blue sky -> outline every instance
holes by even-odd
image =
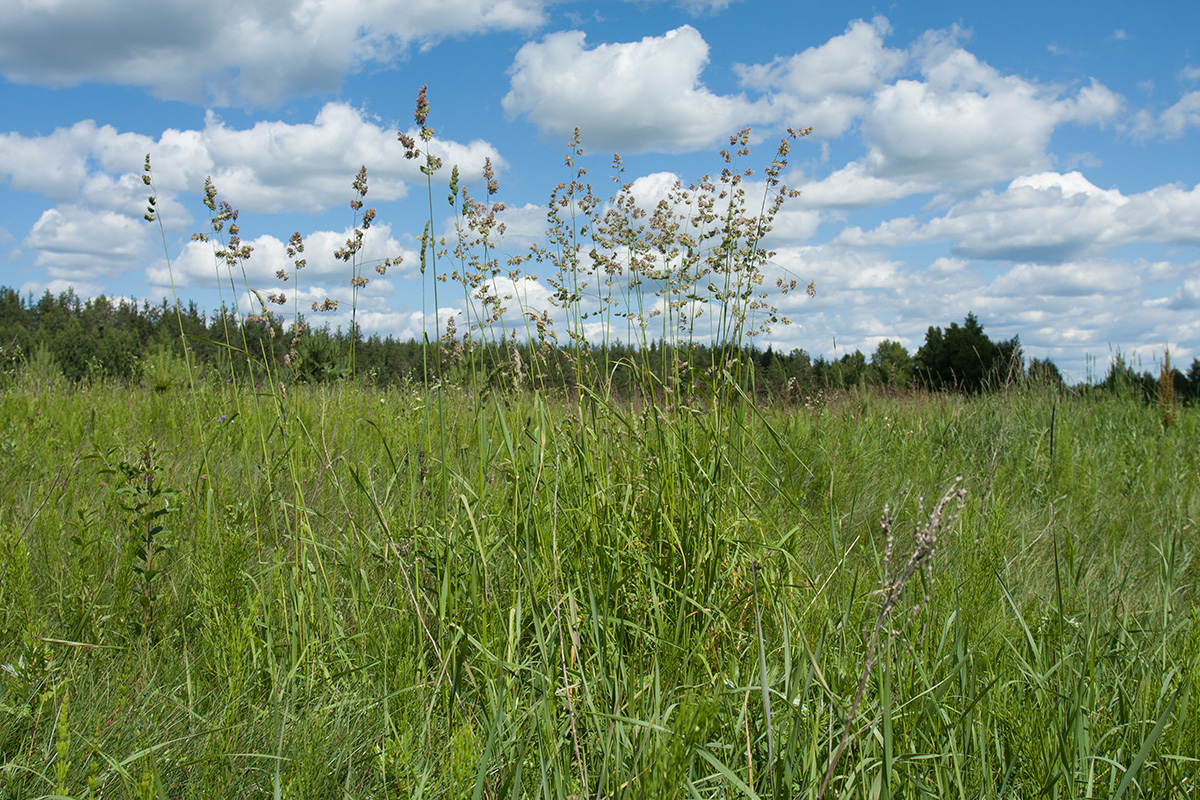
[[[464,310],[461,293],[444,292],[436,315],[417,269],[416,239],[429,212],[424,180],[395,137],[412,130],[415,93],[427,83],[435,150],[448,166],[434,177],[443,185],[456,162],[477,197],[485,157],[498,169],[507,251],[521,252],[544,231],[548,194],[569,176],[562,161],[569,131],[580,126],[591,183],[608,198],[611,153],[620,151],[640,202],[652,207],[675,176],[687,183],[722,167],[716,151],[742,126],[754,127],[754,164],[766,165],[786,127],[814,127],[793,149],[785,183],[801,191],[777,221],[766,277],[816,282],[816,298],[799,291],[777,299],[792,325],[774,327],[758,344],[836,356],[895,338],[915,352],[928,328],[976,314],[994,340],[1019,335],[1029,357],[1051,358],[1075,381],[1100,372],[1117,350],[1149,370],[1168,345],[1176,366],[1200,356],[1200,8],[1196,2],[823,3],[698,0],[593,3],[538,0],[277,0],[269,4],[212,0],[61,0],[0,4],[0,282],[36,296],[45,291],[158,299],[174,291],[209,311],[253,289],[289,295],[283,312],[331,297],[340,309],[312,318],[336,326],[350,321],[349,269],[331,256],[354,226],[351,182],[365,164],[377,220],[365,239],[365,258],[405,257],[360,292],[356,317],[367,331],[408,339]],[[240,214],[241,238],[255,247],[244,280],[222,286],[212,251],[188,238],[207,229],[202,187],[207,176]],[[147,194],[140,178],[145,153],[151,153],[166,239],[142,218]],[[555,313],[544,274],[514,283],[530,309]],[[305,237],[308,266],[285,285],[274,276],[292,266],[283,249],[293,230]],[[439,189],[434,204],[441,233],[454,221]]]

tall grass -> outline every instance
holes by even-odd
[[[757,287],[768,254],[761,240],[788,191],[777,184],[790,138],[775,156],[757,212],[746,210],[745,135],[733,139],[720,179],[703,179],[644,214],[627,186],[608,204],[597,201],[578,166],[555,195],[549,244],[532,255],[553,272],[560,328],[496,279],[530,266],[505,250],[496,201],[476,201],[451,178],[458,243],[433,240],[440,223],[432,202],[424,241],[431,295],[441,275],[460,281],[470,313],[431,357],[461,359],[460,381],[441,363],[429,365],[437,380],[396,389],[292,383],[261,353],[230,348],[230,359],[254,359],[259,372],[159,381],[173,366],[147,370],[145,392],[106,382],[65,387],[44,354],[4,381],[0,414],[0,796],[556,798],[1193,797],[1200,764],[1200,615],[1195,608],[1199,417],[1187,407],[1165,428],[1154,410],[1126,398],[1077,399],[1028,384],[989,396],[837,394],[807,408],[773,408],[752,401],[741,346],[778,315]],[[584,358],[597,330],[638,342],[716,340],[719,358],[640,370],[641,396],[617,397]],[[526,382],[515,358],[500,381],[480,374],[471,343],[510,341],[514,329],[549,348],[562,333],[579,389],[560,397]],[[431,132],[403,142],[427,166],[432,199],[437,145]],[[227,242],[218,261],[232,277],[248,253]],[[215,226],[236,218],[210,194]]]
[[[216,383],[141,394],[110,384],[66,389],[24,382],[0,398],[4,490],[2,620],[4,797],[86,796],[89,775],[103,796],[276,793],[293,796],[817,796],[869,661],[874,661],[826,796],[1192,797],[1200,733],[1192,691],[1200,657],[1194,541],[1197,416],[1186,409],[1167,433],[1141,403],[1059,401],[1054,461],[1046,448],[1052,398],[1036,393],[1000,398],[844,396],[813,412],[754,410],[745,422],[746,453],[732,453],[709,413],[609,406],[581,419],[575,403],[526,392],[491,400],[457,392],[445,406],[445,429],[421,424],[432,399],[424,390],[379,391],[343,386],[289,388],[285,417],[273,399]],[[884,619],[887,550],[898,565],[911,545],[903,531],[929,527],[917,498],[933,499],[960,473],[967,493],[961,519],[938,535],[932,560]],[[181,407],[207,410],[208,452],[201,452]],[[871,632],[883,620],[877,653],[870,655]],[[888,506],[892,541],[878,524]]]

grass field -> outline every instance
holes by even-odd
[[[587,394],[569,399],[532,391],[381,389],[345,384],[262,390],[211,380],[159,390],[111,383],[65,388],[25,375],[0,393],[0,797],[351,797],[355,798],[824,797],[1195,797],[1200,764],[1200,613],[1196,607],[1200,415],[1188,407],[1165,429],[1156,408],[1122,396],[1074,397],[1025,384],[982,397],[854,392],[791,408],[763,407],[734,391],[668,409]]]

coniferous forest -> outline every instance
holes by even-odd
[[[421,342],[320,327],[301,317],[298,328],[288,316],[241,315],[228,308],[204,312],[193,302],[183,306],[102,296],[83,300],[72,291],[23,297],[14,289],[0,286],[0,361],[10,374],[26,363],[72,383],[105,379],[146,380],[161,389],[182,381],[185,354],[193,365],[210,371],[251,370],[256,362],[288,382],[321,383],[351,378],[379,386],[483,378],[493,386],[512,384],[514,352],[522,380],[544,389],[566,389],[604,374],[608,390],[627,397],[644,391],[635,375],[678,372],[680,361],[695,379],[724,355],[701,343],[683,348],[657,341],[638,349],[613,340],[603,347],[584,345],[584,352],[569,352],[569,346],[548,347],[516,338],[477,344],[445,334],[427,348]],[[899,341],[883,340],[869,356],[857,349],[838,358],[814,357],[801,348],[786,352],[743,346],[741,355],[752,367],[753,391],[763,400],[802,402],[824,391],[866,386],[896,390],[920,389],[978,394],[1022,379],[1064,385],[1064,378],[1050,359],[1024,359],[1019,337],[995,343],[972,313],[961,323],[929,327],[923,344],[912,354]],[[1150,402],[1163,390],[1163,372],[1140,371],[1118,354],[1099,381],[1073,387],[1081,391],[1126,390]],[[1200,359],[1194,359],[1185,372],[1169,368],[1176,401],[1193,405],[1200,396]],[[581,373],[575,363],[593,365]]]

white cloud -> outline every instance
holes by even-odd
[[[863,162],[852,162],[819,181],[804,183],[797,186],[803,194],[793,202],[806,207],[827,208],[862,208],[886,205],[904,197],[920,192],[930,191],[936,187],[935,183],[911,180],[898,181],[873,175]]]
[[[461,330],[464,318],[462,308],[451,305],[441,306],[434,312],[424,313],[418,310],[396,310],[385,304],[377,303],[361,307],[353,315],[354,322],[365,332],[385,337],[389,336],[399,341],[421,341],[423,333],[427,331],[431,340],[436,340],[445,330],[447,318],[454,317]],[[327,325],[331,329],[348,330],[353,318],[348,301],[343,305],[339,305],[338,311],[315,313],[301,309],[310,327],[319,328]]]
[[[388,201],[404,196],[406,182],[426,183],[418,160],[407,160],[395,132],[367,119],[362,111],[344,103],[328,103],[310,123],[259,122],[249,129],[232,129],[210,112],[203,130],[165,130],[158,140],[85,121],[41,137],[0,133],[0,178],[7,177],[15,189],[38,192],[59,203],[78,199],[140,215],[148,192],[140,179],[144,156],[150,153],[160,203],[183,191],[202,196],[204,177],[211,176],[222,197],[245,212],[320,211],[349,202],[353,195],[351,184],[360,167],[367,164],[370,198]],[[499,171],[505,163],[494,147],[478,139],[466,144],[435,138],[429,146],[447,165],[437,180],[448,180],[450,166],[457,163],[464,174],[479,174],[487,157]],[[164,212],[164,223],[179,222]]]
[[[676,0],[676,4],[685,9],[690,13],[696,16],[707,14],[714,14],[723,10],[733,4],[742,0]]]
[[[145,154],[153,141],[147,137],[130,133],[121,133],[111,126],[97,126],[94,121],[84,120],[68,128],[59,128],[49,135],[28,137],[15,133],[0,134],[0,179],[7,178],[14,189],[35,192],[58,202],[76,201],[96,176],[96,170],[88,165],[89,158],[103,169],[116,174],[112,182],[103,187],[93,186],[92,199],[103,201],[110,207],[118,207],[130,200],[129,189],[134,187],[135,181],[119,181],[116,176],[128,175],[136,179],[136,187],[142,185],[138,174]],[[138,205],[145,201],[145,191],[137,190]],[[111,190],[119,187],[120,191],[116,202]]]
[[[394,132],[366,119],[362,112],[346,104],[330,103],[319,112],[312,123],[261,122],[248,129],[232,129],[211,114],[203,130],[166,130],[158,140],[85,121],[44,136],[0,135],[0,181],[7,177],[14,188],[39,192],[62,205],[45,212],[27,236],[24,246],[38,252],[35,264],[51,269],[51,277],[86,274],[93,268],[114,276],[130,269],[130,241],[142,247],[148,242],[149,228],[142,219],[150,189],[141,182],[144,154],[151,153],[158,214],[169,232],[191,230],[194,220],[185,201],[202,198],[205,176],[212,176],[218,196],[243,212],[317,212],[348,203],[355,196],[351,184],[360,167],[368,164],[368,203],[402,198],[410,181],[426,182],[418,161],[406,159]],[[487,157],[499,171],[505,163],[493,146],[479,140],[466,144],[434,138],[429,147],[447,163],[437,180],[448,181],[451,164],[459,164],[464,175],[480,173]],[[323,251],[330,253],[342,244],[340,240]],[[156,273],[153,285],[166,285]],[[211,272],[211,260],[200,273]]]
[[[640,207],[647,212],[651,211],[657,206],[659,202],[668,200],[670,194],[681,187],[681,178],[673,172],[657,172],[639,177],[631,183],[631,193]]]
[[[413,45],[427,47],[446,37],[501,30],[532,29],[544,23],[543,0],[276,0],[267,4],[218,0],[206,3],[179,0],[58,0],[52,3],[0,3],[0,74],[16,82],[60,87],[94,80],[149,87],[158,97],[219,104],[259,105],[275,103],[290,95],[336,90],[347,75],[369,64],[389,64],[406,54]]]
[[[1078,173],[1038,173],[1013,180],[1003,192],[986,191],[925,222],[916,216],[887,219],[868,232],[848,226],[830,243],[783,252],[777,260],[802,271],[808,264],[818,284],[818,299],[808,308],[789,297],[786,312],[801,323],[798,331],[775,333],[776,346],[796,346],[827,353],[832,336],[844,350],[867,349],[880,325],[889,336],[919,347],[927,324],[945,325],[972,310],[986,322],[993,340],[1020,334],[1028,355],[1052,358],[1076,380],[1086,377],[1086,355],[1106,352],[1114,342],[1128,349],[1161,348],[1161,341],[1186,341],[1200,330],[1194,315],[1200,301],[1200,285],[1190,278],[1196,264],[1121,259],[1116,248],[1136,245],[1190,246],[1200,243],[1200,189],[1169,185],[1127,196],[1116,190],[1099,188]],[[926,253],[938,242],[945,242],[953,256],[939,256],[927,265],[897,261],[895,246],[923,244]]]
[[[784,204],[775,219],[774,228],[769,234],[767,242],[768,246],[774,248],[784,245],[792,245],[806,242],[814,237],[823,219],[822,213],[796,204],[796,199],[791,199]]]
[[[878,16],[869,23],[855,20],[842,35],[790,57],[778,57],[766,64],[736,66],[743,86],[766,93],[775,120],[814,127],[814,136],[837,138],[859,125],[868,154],[807,188],[811,198],[850,208],[884,204],[911,194],[942,189],[971,189],[1053,166],[1048,148],[1054,129],[1065,123],[1105,125],[1118,116],[1124,99],[1094,79],[1074,90],[1039,83],[1014,75],[1004,75],[961,46],[970,34],[956,26],[944,31],[929,31],[904,51],[884,46],[891,29],[887,19]]]
[[[392,136],[377,126],[365,121],[359,112],[341,104],[331,104],[324,107],[312,124],[293,125],[280,122],[260,122],[245,130],[228,129],[216,116],[208,115],[203,135],[208,156],[212,163],[214,184],[235,206],[250,211],[275,212],[294,209],[317,212],[351,196],[350,182],[360,166],[370,161],[373,168],[389,149],[399,149]],[[404,195],[404,183],[394,171],[377,177],[368,172],[370,194],[383,200],[393,200]]]
[[[969,262],[963,259],[943,257],[939,257],[930,265],[928,270],[929,274],[937,278],[947,278],[961,272],[969,267]]]
[[[1043,173],[1012,181],[1006,191],[999,195],[985,193],[952,209],[950,213],[926,226],[925,234],[934,238],[953,240],[953,252],[972,258],[1013,260],[1032,259],[1045,263],[1059,263],[1084,254],[1098,252],[1115,244],[1117,213],[1127,200],[1115,191],[1103,191],[1092,185],[1077,171],[1065,175]]]
[[[1158,123],[1152,112],[1147,109],[1140,109],[1132,115],[1132,122],[1125,126],[1131,139],[1142,142],[1154,137],[1158,131]]]
[[[1047,147],[1055,126],[1065,122],[1095,123],[1111,117],[1120,107],[1120,98],[1095,81],[1068,99],[1015,76],[1003,76],[961,49],[943,53],[934,48],[938,55],[925,58],[925,81],[902,80],[878,90],[863,125],[872,149],[865,162],[868,169],[878,176],[978,185],[1009,178],[1051,165]]]
[[[295,210],[316,212],[348,202],[352,197],[351,183],[360,166],[368,166],[369,200],[391,201],[405,196],[407,183],[426,183],[420,171],[421,160],[407,160],[394,132],[366,119],[362,112],[344,103],[330,103],[323,107],[312,123],[259,122],[249,129],[231,129],[210,113],[201,136],[212,168],[214,184],[235,206],[248,211],[278,212]],[[479,140],[464,144],[435,138],[428,147],[445,162],[444,172],[438,174],[439,183],[448,180],[451,166],[457,164],[464,175],[480,174],[487,157],[497,169],[503,168],[503,160],[493,146]]]
[[[367,331],[393,336],[401,340],[414,339],[419,341],[425,331],[433,339],[445,334],[447,319],[454,317],[458,337],[463,338],[469,335],[476,341],[497,339],[514,330],[521,339],[527,329],[533,335],[536,326],[525,314],[548,314],[552,320],[557,310],[550,300],[551,290],[540,281],[527,277],[512,280],[505,275],[492,278],[484,291],[499,298],[503,312],[500,320],[491,322],[480,331],[481,316],[494,309],[484,309],[478,298],[463,298],[461,287],[450,282],[437,312],[394,311],[388,297],[370,294],[375,282],[368,286],[366,296],[361,295],[355,321]],[[348,287],[316,287],[317,291],[304,295],[305,300],[319,301],[326,296],[339,300],[339,310],[310,316],[310,323],[349,327],[351,316]],[[559,329],[560,340],[566,341],[565,335]],[[307,310],[301,302],[302,314]],[[445,302],[448,296],[454,303]]]
[[[1193,311],[1200,309],[1200,277],[1188,277],[1172,295],[1169,302],[1169,308]]]
[[[858,304],[876,304],[881,296],[899,299],[907,279],[902,276],[903,263],[876,252],[830,244],[780,248],[767,271],[765,284],[772,285],[777,277],[805,283],[816,281],[816,298],[808,298],[803,290],[788,294],[783,300],[783,307],[789,311],[832,310]]]
[[[1165,245],[1200,244],[1200,186],[1190,190],[1171,184],[1127,197],[1116,190],[1100,190],[1076,171],[1068,174],[1041,173],[1013,180],[1003,193],[985,192],[951,207],[946,214],[922,224],[912,217],[889,219],[867,233],[856,227],[845,228],[836,239],[841,244],[875,248],[941,240],[951,241],[954,254],[971,258],[1015,261],[1030,260],[1049,265],[1098,255],[1120,245],[1149,242]]]
[[[557,310],[552,301],[552,289],[532,277],[520,277],[515,281],[504,275],[494,277],[489,283],[488,292],[501,298],[502,304],[507,310],[504,315],[506,325],[511,328],[515,323],[523,328],[525,324],[522,317],[525,312],[536,314],[553,314]],[[480,309],[476,308],[473,313],[476,317]]]
[[[860,349],[868,355],[881,338],[897,339],[912,349],[919,345],[930,322],[969,311],[966,300],[984,284],[979,274],[964,264],[942,265],[943,269],[922,271],[882,253],[835,244],[782,248],[775,259],[785,271],[781,277],[816,281],[816,297],[810,299],[802,290],[778,299],[781,312],[791,318],[793,325],[776,327],[760,345],[772,344],[778,349],[802,348],[814,353],[829,353],[835,341],[838,356]],[[766,282],[774,283],[773,273]]]
[[[770,97],[770,104],[776,118],[786,125],[812,128],[812,136],[826,140],[839,138],[859,122],[869,108],[869,103],[864,97],[839,94],[832,94],[811,100],[784,93],[776,93]]]
[[[1163,112],[1160,119],[1163,135],[1167,138],[1174,139],[1182,137],[1188,128],[1200,128],[1200,91],[1194,91],[1185,95],[1175,104]]]
[[[1123,109],[1125,102],[1123,97],[1104,86],[1093,78],[1089,85],[1080,89],[1073,98],[1068,98],[1060,102],[1059,106],[1063,121],[1069,121],[1078,124],[1096,124],[1103,125],[1118,115]]]
[[[858,226],[847,226],[831,241],[835,244],[851,247],[881,248],[923,241],[929,238],[922,235],[919,221],[914,217],[898,217],[881,222],[873,230],[865,231]]]
[[[1129,352],[1161,352],[1162,342],[1186,341],[1200,333],[1194,310],[1200,306],[1200,282],[1189,279],[1177,288],[1159,294],[1149,285],[1151,276],[1163,265],[1143,263],[1131,270],[1128,261],[1089,259],[1054,265],[1022,263],[1003,269],[982,271],[964,259],[940,257],[927,266],[903,263],[888,255],[832,244],[782,250],[777,258],[790,270],[817,281],[817,298],[809,300],[802,294],[782,297],[781,308],[796,324],[777,328],[760,343],[787,351],[794,347],[837,356],[859,349],[868,355],[881,338],[899,339],[912,353],[923,344],[927,326],[960,322],[969,311],[978,314],[993,341],[1020,335],[1027,356],[1052,357],[1075,381],[1086,378],[1086,355],[1108,352],[1116,342]],[[1180,360],[1187,354],[1171,345]]]
[[[256,289],[261,292],[294,292],[299,287],[312,288],[344,285],[347,298],[352,274],[350,264],[334,257],[333,253],[342,248],[353,234],[353,228],[340,231],[315,231],[304,236],[306,266],[298,272],[286,252],[287,244],[274,236],[264,235],[242,242],[254,249],[244,264],[245,276],[240,267],[234,267],[232,277],[226,264],[214,256],[218,245],[212,242],[188,241],[169,267],[161,262],[146,269],[147,281],[154,286],[170,286],[173,281],[176,287],[205,287],[228,286],[231,280],[238,289]],[[362,249],[359,254],[360,275],[374,281],[379,277],[373,266],[389,258],[403,257],[402,264],[387,274],[405,273],[419,262],[419,255],[393,238],[389,224],[377,223],[364,232]],[[282,281],[276,276],[280,269],[289,275],[289,281]],[[336,300],[339,294],[329,294]]]
[[[106,289],[102,284],[89,281],[85,278],[78,278],[74,279],[54,279],[47,282],[39,281],[30,281],[23,284],[18,291],[20,295],[37,297],[48,291],[52,295],[57,296],[70,291],[80,298],[91,298],[105,293]]]
[[[1015,265],[992,281],[989,291],[994,296],[1011,298],[1031,304],[1036,300],[1051,298],[1084,298],[1098,295],[1104,297],[1106,301],[1114,295],[1129,291],[1132,287],[1130,266],[1123,262],[1095,260],[1056,265],[1034,264],[1025,263]]]
[[[1128,241],[1143,240],[1166,245],[1200,245],[1200,183],[1189,190],[1180,185],[1170,184],[1153,188],[1146,192],[1130,196],[1130,203],[1123,209],[1118,221],[1124,226],[1123,234]]]
[[[859,20],[852,22],[843,34],[789,57],[777,57],[768,64],[736,64],[734,68],[744,87],[771,93],[770,99],[776,118],[794,126],[813,127],[813,135],[824,138],[841,137],[866,111],[869,106],[865,96],[899,73],[908,60],[906,52],[883,47],[883,39],[892,29],[884,17],[876,17],[869,23]]]
[[[626,153],[649,151],[686,151],[706,147],[743,126],[768,117],[769,109],[740,97],[719,96],[708,90],[699,78],[708,60],[708,46],[696,28],[686,25],[658,37],[647,37],[638,42],[603,44],[587,49],[583,31],[552,33],[539,42],[526,43],[517,54],[511,70],[511,89],[502,102],[509,116],[525,115],[545,134],[567,137],[579,126],[588,149],[612,149]]]
[[[1200,91],[1192,91],[1185,94],[1174,104],[1157,115],[1149,109],[1140,109],[1132,116],[1132,121],[1121,127],[1135,141],[1143,142],[1158,137],[1169,139],[1178,139],[1185,135],[1189,129],[1200,128]]]
[[[519,206],[506,206],[504,210],[497,215],[504,228],[503,232],[499,233],[498,240],[503,251],[511,255],[521,252],[527,252],[530,245],[543,242],[548,224],[546,206],[529,203]]]
[[[809,48],[788,58],[778,57],[768,64],[734,66],[744,85],[761,90],[778,89],[794,96],[814,101],[834,95],[852,95],[870,92],[897,74],[907,61],[907,55],[902,51],[884,47],[882,38],[891,32],[890,22],[878,15],[869,23],[859,19],[851,23],[844,33],[819,46]]]
[[[111,211],[89,209],[71,205],[64,205],[44,211],[34,224],[22,245],[38,252],[34,266],[45,269],[51,279],[80,280],[95,283],[97,278],[120,276],[135,267],[138,257],[146,252],[148,238],[145,227],[127,216]]]
[[[426,332],[432,342],[446,333],[449,319],[454,318],[457,329],[466,329],[466,315],[464,309],[458,306],[442,306],[432,313],[411,312],[397,315],[380,315],[383,329],[387,330],[386,323],[391,317],[397,323],[405,326],[398,338],[410,338],[420,341]]]

